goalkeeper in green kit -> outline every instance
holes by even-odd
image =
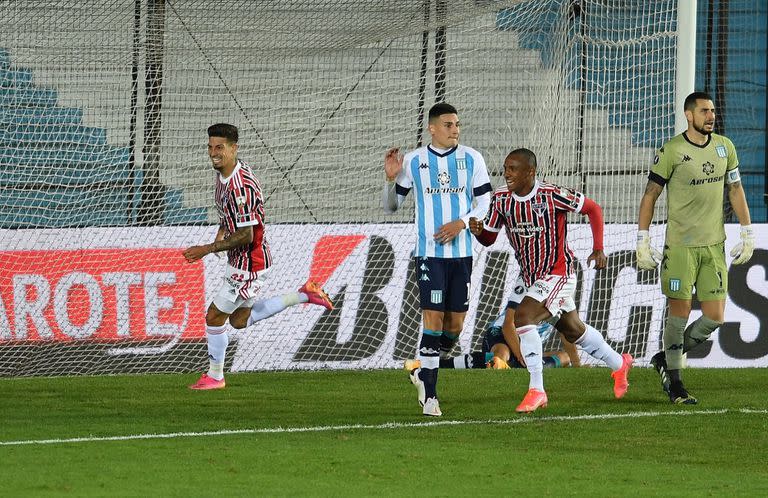
[[[738,158],[733,144],[728,138],[714,133],[715,111],[712,98],[704,92],[694,92],[685,99],[684,110],[688,124],[687,130],[668,141],[656,154],[645,191],[640,203],[636,254],[638,269],[654,269],[660,261],[662,293],[667,296],[669,309],[663,332],[663,350],[652,356],[651,363],[661,376],[662,386],[673,404],[696,404],[697,400],[685,388],[682,381],[683,354],[703,342],[723,323],[725,303],[728,287],[728,271],[724,250],[725,232],[724,228],[723,191],[727,187],[729,201],[741,226],[741,241],[731,250],[732,264],[743,264],[751,258],[754,248],[754,240],[749,211],[738,169]],[[668,218],[663,255],[651,247],[649,229],[657,199],[667,186]],[[688,325],[694,289],[701,306],[702,316]]]

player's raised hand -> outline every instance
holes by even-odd
[[[735,258],[732,262],[732,264],[743,264],[751,259],[754,249],[755,242],[753,232],[751,225],[746,226],[742,226],[740,235],[742,240],[730,250],[730,255]]]
[[[607,266],[607,258],[603,250],[594,250],[588,258],[587,261],[587,267],[592,267],[591,263],[594,262],[594,268],[598,270],[603,269]]]
[[[385,174],[388,181],[394,181],[402,169],[403,154],[401,154],[399,148],[393,147],[386,151],[384,163]]]
[[[662,259],[662,254],[650,245],[650,236],[648,230],[639,230],[637,234],[637,239],[636,256],[638,268],[647,270],[655,268]]]
[[[479,235],[483,230],[483,221],[473,217],[469,218],[469,226],[470,232],[474,235]]]

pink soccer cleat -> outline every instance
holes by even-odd
[[[218,380],[214,379],[206,374],[202,374],[200,378],[196,383],[189,386],[188,385],[189,389],[196,390],[204,390],[223,389],[226,385],[224,379]]]
[[[628,375],[633,363],[633,359],[630,355],[625,353],[626,354],[622,354],[622,366],[616,371],[612,372],[611,376],[614,380],[614,387],[613,387],[615,398],[620,399],[626,394],[629,385],[628,380]]]
[[[523,413],[529,413],[534,411],[540,407],[543,408],[547,408],[548,400],[546,393],[530,387],[521,403],[516,408],[516,412]]]
[[[332,301],[320,286],[320,285],[313,281],[309,280],[299,289],[299,293],[304,293],[308,298],[309,303],[322,306],[329,310],[333,310],[334,308]]]

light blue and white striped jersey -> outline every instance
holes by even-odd
[[[491,186],[485,160],[479,152],[469,147],[458,145],[442,153],[428,145],[405,154],[403,161],[403,168],[396,180],[396,191],[400,204],[410,190],[414,190],[415,202],[415,224],[417,235],[414,257],[455,258],[472,257],[472,235],[468,228],[447,244],[436,243],[434,235],[442,225],[462,218],[468,227],[470,217],[481,219],[485,217],[490,201]]]

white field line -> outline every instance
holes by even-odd
[[[489,425],[510,425],[570,421],[581,421],[646,418],[657,417],[704,416],[734,413],[768,415],[768,410],[741,409],[737,410],[721,409],[717,410],[692,410],[668,412],[655,411],[647,412],[632,412],[621,414],[591,414],[572,416],[521,417],[512,419],[490,420],[433,420],[422,422],[390,422],[371,425],[357,424],[299,427],[283,427],[240,429],[226,429],[214,431],[186,432],[113,436],[97,436],[51,439],[41,439],[9,441],[0,441],[0,446],[46,445],[114,441],[186,438],[251,434],[307,433],[355,430],[382,430],[450,426]]]

